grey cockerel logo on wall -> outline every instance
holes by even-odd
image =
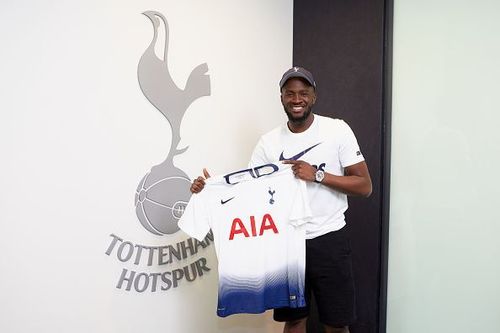
[[[201,97],[210,95],[210,79],[207,73],[208,67],[205,62],[193,69],[183,90],[177,86],[169,73],[168,60],[169,27],[166,18],[160,13],[152,10],[142,13],[149,18],[153,25],[153,37],[151,42],[140,59],[138,66],[138,79],[141,90],[150,103],[164,115],[171,126],[172,138],[170,150],[165,160],[161,163],[152,167],[150,171],[142,178],[136,190],[135,199],[136,213],[139,220],[146,230],[157,235],[173,234],[179,230],[178,221],[182,215],[191,195],[190,188],[191,181],[181,169],[175,167],[173,163],[174,156],[184,153],[187,148],[177,149],[180,141],[180,126],[185,113],[192,102]],[[166,33],[163,60],[155,54],[155,47],[158,37],[158,30],[162,24]]]

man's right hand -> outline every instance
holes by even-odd
[[[202,191],[205,185],[205,179],[211,178],[210,177],[210,175],[206,169],[205,167],[203,170],[203,173],[204,177],[200,176],[195,179],[192,184],[190,188],[190,191],[193,193],[198,193]]]

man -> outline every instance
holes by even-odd
[[[313,217],[307,225],[306,258],[306,292],[308,302],[312,292],[315,296],[320,321],[324,326],[326,333],[349,333],[348,327],[355,319],[355,297],[349,238],[345,230],[344,212],[348,209],[347,195],[368,197],[372,190],[370,175],[354,134],[348,125],[342,120],[329,118],[313,114],[312,109],[316,101],[316,84],[312,74],[304,68],[294,67],[285,72],[280,82],[281,101],[288,118],[286,125],[278,127],[261,137],[252,155],[250,165],[255,166],[279,160],[286,164],[291,164],[294,175],[307,182],[308,194]],[[274,310],[274,320],[285,322],[284,333],[304,333],[306,329],[306,321],[309,314],[309,301],[305,308],[280,308]],[[204,177],[198,177],[191,186],[191,191],[196,193],[202,190],[204,185]],[[208,172],[204,169],[204,176],[209,177]]]

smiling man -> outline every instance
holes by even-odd
[[[291,165],[295,176],[307,182],[308,194],[313,217],[307,224],[306,259],[306,293],[313,293],[317,303],[319,318],[327,333],[332,332],[341,333],[350,332],[348,327],[356,319],[354,282],[352,272],[350,241],[345,229],[344,212],[348,209],[347,195],[362,196],[366,197],[371,194],[372,186],[368,169],[351,128],[342,120],[315,115],[312,110],[317,98],[315,80],[309,71],[300,67],[294,67],[286,71],[280,81],[281,99],[284,110],[288,117],[288,122],[262,136],[254,150],[250,165],[259,165],[279,160]],[[307,306],[303,308],[282,308],[274,310],[274,320],[285,322],[284,333],[305,332],[310,303],[310,295],[307,299]]]
[[[285,322],[284,333],[306,333],[306,322],[310,308],[311,293],[313,293],[317,303],[319,318],[327,333],[349,333],[349,327],[356,319],[354,282],[352,271],[350,240],[345,228],[346,224],[344,214],[348,207],[347,195],[368,197],[373,189],[368,169],[353,131],[344,121],[314,114],[312,110],[317,98],[315,80],[309,71],[301,67],[293,67],[286,71],[280,81],[281,101],[288,118],[287,122],[262,136],[254,149],[249,166],[254,167],[278,161],[291,165],[295,177],[306,181],[308,198],[312,216],[306,225],[306,268],[305,275],[306,307],[294,308],[279,308],[274,310],[274,320]],[[205,184],[205,178],[200,176],[192,184],[191,191],[196,193],[202,190]],[[209,177],[208,173],[204,168],[204,177]]]

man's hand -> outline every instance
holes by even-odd
[[[325,176],[321,184],[337,191],[353,196],[358,196],[369,197],[372,191],[372,183],[366,163],[363,161],[347,167],[344,169],[345,175],[340,176],[325,172]],[[294,175],[298,178],[307,181],[315,181],[316,168],[304,161],[298,160],[284,160],[283,164],[291,164]]]
[[[190,191],[193,193],[198,193],[202,191],[205,185],[205,179],[211,178],[210,177],[210,175],[206,169],[207,168],[203,168],[203,173],[204,177],[200,176],[195,179],[192,184],[190,188]]]
[[[317,169],[308,163],[304,161],[300,160],[284,160],[283,163],[286,164],[291,164],[292,166],[291,168],[295,176],[296,177],[303,180],[308,181],[315,181],[315,174],[317,170]]]

